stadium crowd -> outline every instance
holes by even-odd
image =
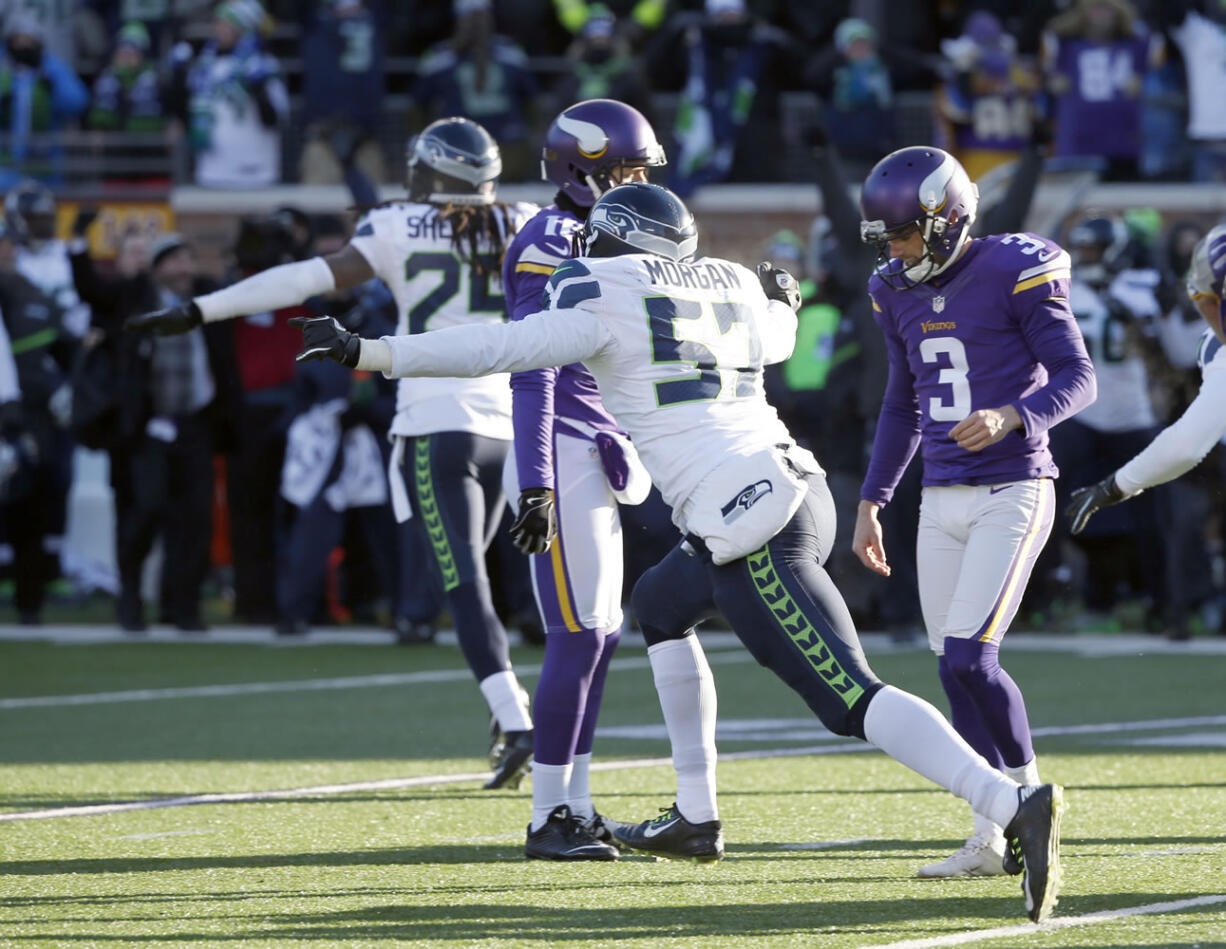
[[[499,142],[505,183],[536,181],[542,132],[559,107],[603,96],[634,104],[661,132],[669,163],[653,177],[684,197],[717,182],[787,182],[821,190],[823,213],[806,233],[780,232],[760,252],[803,280],[796,354],[767,373],[768,394],[789,428],[826,468],[841,517],[830,570],[859,625],[912,639],[921,632],[914,554],[920,463],[913,465],[887,508],[894,579],[867,573],[851,555],[850,534],[885,380],[885,352],[864,291],[875,258],[863,245],[848,186],[892,148],[921,143],[949,148],[977,181],[1000,167],[1011,184],[976,233],[1021,230],[1040,171],[1082,171],[1108,181],[1226,181],[1226,6],[1207,0],[874,3],[785,0],[467,0],[397,3],[388,0],[165,2],[10,0],[3,8],[0,90],[0,184],[6,195],[0,242],[0,312],[18,386],[0,394],[0,568],[19,622],[39,623],[48,596],[114,595],[119,626],[136,633],[152,618],[188,630],[204,629],[203,600],[225,594],[233,619],[299,635],[313,624],[365,620],[391,624],[405,643],[431,640],[445,599],[425,569],[422,537],[396,528],[386,478],[395,391],[381,375],[293,360],[301,339],[290,318],[332,313],[365,338],[392,333],[399,314],[380,280],[170,338],[123,333],[123,320],[283,264],[336,253],[352,236],[347,214],[308,215],[291,206],[236,224],[227,272],[203,273],[190,234],[121,233],[113,259],[100,259],[89,239],[97,215],[88,202],[57,229],[57,196],[107,186],[249,188],[285,183],[349,185],[355,208],[377,205],[376,186],[401,181],[405,133],[446,115],[474,118]],[[1099,401],[1052,432],[1059,499],[1115,470],[1181,413],[1198,389],[1197,344],[1204,324],[1182,289],[1193,247],[1214,222],[1138,208],[1123,215],[1070,208],[1051,235],[1073,255],[1072,304],[1098,377]],[[1036,569],[1018,626],[1054,632],[1135,624],[1176,639],[1226,631],[1226,496],[1220,488],[1226,455],[1219,446],[1195,474],[1100,515],[1075,539],[1061,522]],[[115,513],[114,555],[92,559],[64,544],[73,478],[105,456]],[[497,611],[530,640],[541,636],[524,559],[507,538],[508,512],[486,557]],[[657,492],[642,507],[624,508],[625,592],[677,539]],[[162,564],[158,584],[143,577],[159,538]]]

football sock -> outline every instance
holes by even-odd
[[[589,686],[602,649],[603,635],[593,630],[581,629],[573,632],[553,632],[546,635],[544,660],[535,695],[534,719],[535,723],[534,760],[556,765],[570,762],[576,750],[588,700]]]
[[[938,660],[938,674],[949,702],[951,723],[957,732],[990,764],[999,769],[1003,769],[1003,761],[973,699],[954,674],[946,657],[942,655]]]
[[[560,805],[568,803],[568,786],[572,768],[571,764],[549,765],[534,763],[532,769],[532,798],[533,804],[530,830],[535,831],[545,824],[551,812]]]
[[[1002,826],[1007,825],[1017,811],[1017,784],[983,760],[955,731],[933,706],[922,699],[887,685],[871,698],[864,718],[865,738],[901,763],[969,802],[973,810]]]
[[[718,819],[715,785],[716,753],[715,743],[716,695],[713,678],[704,653],[695,635],[656,643],[647,650],[670,742],[677,779],[676,805],[686,819],[694,823]]]
[[[1003,827],[984,815],[972,812],[973,816],[974,835],[980,837],[991,840],[999,840],[1003,839]]]
[[[591,675],[581,725],[575,745],[575,754],[591,753],[609,665],[621,639],[621,631],[620,627],[603,634],[602,648],[594,670]]]
[[[1035,757],[1025,703],[1020,689],[999,663],[999,644],[946,636],[944,657],[953,675],[974,701],[984,726],[999,752],[1004,765],[1008,767],[1020,767]]]
[[[513,671],[508,670],[488,676],[479,683],[479,687],[488,705],[502,732],[525,731],[532,730],[533,726],[528,709],[528,695],[519,684]]]
[[[591,796],[589,778],[591,759],[591,752],[584,754],[575,754],[573,762],[573,768],[570,774],[567,795],[570,808],[575,815],[587,820],[594,816],[595,811]]]
[[[1036,758],[1031,758],[1025,765],[1015,768],[1004,767],[1004,771],[1008,776],[1022,785],[1034,786],[1042,783],[1039,774]]]

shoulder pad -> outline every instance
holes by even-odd
[[[545,308],[558,309],[572,308],[586,300],[596,299],[602,296],[601,282],[594,277],[586,262],[575,259],[568,259],[557,266],[547,283],[543,296],[542,303]]]
[[[1055,285],[1055,292],[1043,291],[1050,295],[1067,296],[1069,282],[1071,278],[1071,260],[1067,252],[1052,240],[1030,233],[1021,232],[984,238],[995,246],[993,256],[996,268],[1013,281],[1009,293],[1016,295],[1033,289]]]
[[[1211,330],[1206,329],[1203,333],[1198,346],[1197,359],[1198,367],[1203,371],[1220,356],[1226,349]]]

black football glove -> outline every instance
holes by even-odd
[[[361,337],[346,330],[338,320],[330,316],[314,317],[294,317],[289,320],[289,325],[300,328],[304,338],[303,350],[296,355],[297,362],[328,358],[350,368],[357,368],[361,349]]]
[[[193,300],[186,303],[151,312],[130,317],[124,322],[124,327],[129,330],[149,332],[159,335],[174,335],[187,332],[203,324],[203,316]]]
[[[518,515],[510,528],[510,535],[515,546],[524,554],[541,554],[546,552],[557,532],[554,492],[547,488],[529,488],[520,493],[518,505]]]
[[[1065,510],[1065,515],[1069,518],[1071,534],[1076,535],[1083,530],[1092,515],[1103,507],[1110,506],[1125,500],[1126,496],[1116,483],[1114,473],[1094,484],[1077,489],[1072,492],[1070,501]]]
[[[87,206],[82,206],[78,211],[74,219],[72,227],[72,233],[74,237],[85,237],[90,227],[98,217],[100,212],[98,208]]]
[[[755,267],[755,272],[759,279],[765,295],[770,299],[786,303],[796,312],[801,306],[802,300],[797,281],[787,270],[774,267],[769,261],[764,261]]]

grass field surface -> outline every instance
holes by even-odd
[[[284,648],[273,640],[0,640],[0,946],[572,946],[661,947],[1226,946],[1226,648],[1172,649],[1158,639],[1021,637],[1006,645],[1006,664],[1027,695],[1044,777],[1065,784],[1070,807],[1064,823],[1065,886],[1053,921],[1037,927],[1026,921],[1017,878],[919,881],[916,867],[949,854],[970,831],[967,806],[872,749],[827,734],[799,701],[726,636],[712,636],[707,643],[719,691],[720,801],[729,855],[712,867],[629,856],[613,864],[543,864],[522,858],[531,790],[482,792],[488,718],[479,692],[450,644],[409,649],[339,639]],[[608,682],[593,783],[598,809],[614,818],[642,820],[672,802],[673,778],[645,650],[629,643],[620,650]],[[869,641],[870,659],[878,674],[945,707],[930,654]],[[516,648],[513,659],[531,688],[542,653]]]

